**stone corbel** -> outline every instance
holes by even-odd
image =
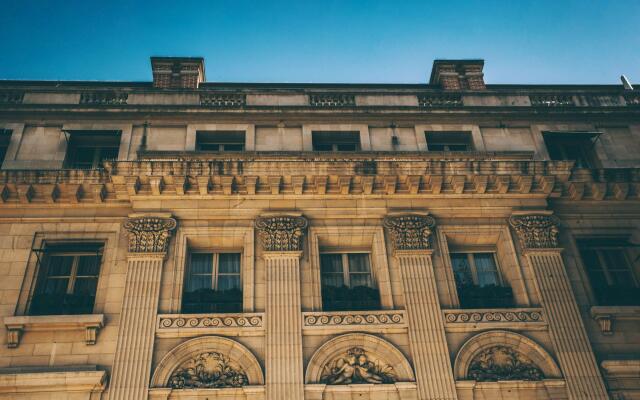
[[[338,182],[339,190],[340,194],[345,195],[349,194],[351,185],[351,176],[339,176],[338,178]]]
[[[198,186],[199,192],[202,195],[207,195],[211,186],[211,180],[209,176],[197,176],[196,178]]]
[[[420,175],[412,175],[408,176],[406,181],[409,193],[410,194],[418,194],[418,193],[420,189],[421,177]]]
[[[441,193],[443,184],[443,177],[441,176],[431,176],[429,181],[431,192],[431,193],[436,195]]]
[[[602,334],[608,336],[614,334],[615,321],[623,320],[632,321],[640,321],[640,307],[636,306],[593,306],[590,311],[592,317],[598,324]]]
[[[4,318],[4,323],[7,333],[7,347],[12,348],[18,347],[24,332],[31,331],[62,331],[79,330],[83,329],[85,332],[85,343],[88,345],[95,345],[98,332],[104,325],[104,314],[89,314],[87,315],[66,315],[44,316],[16,316]]]
[[[363,194],[368,195],[372,193],[374,188],[375,180],[376,179],[372,176],[363,176],[361,181],[362,185],[362,190]]]
[[[393,175],[389,175],[391,176],[385,176],[384,178],[384,182],[385,194],[392,195],[390,194],[395,194],[396,190],[397,180],[397,176]]]
[[[328,178],[325,174],[325,176],[315,176],[315,182],[316,194],[325,194],[326,192]]]
[[[163,190],[164,186],[163,176],[151,176],[150,178],[149,176],[149,181],[151,189],[152,194],[157,196],[161,194]]]
[[[449,177],[449,182],[455,194],[462,194],[464,191],[466,179],[466,177],[462,175],[457,175]]]
[[[488,176],[484,175],[478,175],[474,176],[473,181],[476,193],[480,194],[484,194],[486,192],[488,181]]]
[[[292,176],[291,179],[293,190],[295,195],[302,195],[304,188],[305,178],[304,174],[300,176]]]
[[[496,188],[498,193],[500,194],[504,194],[508,193],[510,186],[510,176],[497,176],[496,179]]]
[[[224,195],[231,195],[233,190],[234,180],[234,176],[221,176],[220,179],[223,192]]]
[[[268,181],[270,189],[272,195],[277,195],[280,193],[280,189],[282,180],[282,176],[268,176]]]
[[[248,195],[255,195],[257,186],[258,178],[257,176],[245,176],[244,179],[245,187]]]

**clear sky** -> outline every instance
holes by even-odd
[[[156,0],[152,1],[114,0],[0,0],[0,79],[122,80],[151,81],[149,56],[204,56],[208,81],[255,82],[425,83],[434,58],[485,58],[485,79],[489,83],[618,83],[621,73],[640,83],[640,0],[432,1],[370,1],[326,0],[270,1]]]

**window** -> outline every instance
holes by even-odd
[[[217,312],[221,313],[234,312],[242,312],[242,300],[241,277],[240,273],[241,259],[240,253],[214,253],[192,252],[188,263],[182,303],[182,313],[198,313]]]
[[[380,294],[374,283],[373,277],[371,272],[369,254],[365,253],[325,253],[320,255],[323,311],[372,310],[380,308]]]
[[[0,166],[1,166],[5,158],[10,142],[11,135],[12,131],[7,129],[0,129]]]
[[[243,132],[198,131],[196,134],[196,150],[204,152],[223,152],[244,151],[245,147],[245,133]]]
[[[583,264],[588,275],[594,295],[599,305],[619,306],[624,305],[640,305],[640,285],[632,269],[631,257],[629,253],[631,246],[626,240],[618,238],[592,238],[578,240],[578,245]]]
[[[472,138],[470,132],[425,132],[428,151],[470,151],[473,149],[472,142]]]
[[[102,254],[103,245],[98,243],[86,244],[58,244],[46,246],[44,251],[40,251],[38,257],[40,264],[35,290],[30,303],[29,314],[34,315],[91,314],[94,306]]]
[[[495,255],[493,252],[457,252],[451,254],[451,261],[461,308],[488,308],[509,307],[513,305],[512,289],[503,285],[496,262]]]
[[[575,168],[594,168],[595,155],[593,149],[594,141],[598,135],[597,133],[580,132],[546,132],[543,137],[551,160],[559,160],[557,161],[570,160],[575,161]]]
[[[93,169],[100,168],[105,160],[112,160],[117,159],[120,145],[120,131],[71,131],[65,133],[68,141],[68,147],[65,165],[68,168],[81,169]]]
[[[359,132],[313,132],[312,135],[313,150],[316,151],[339,152],[347,152],[360,150],[360,136]]]

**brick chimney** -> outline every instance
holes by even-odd
[[[483,76],[483,72],[484,60],[435,60],[433,66],[430,78],[429,84],[434,85],[439,85],[445,90],[482,90],[486,89]]]
[[[153,86],[157,88],[168,89],[197,89],[200,83],[205,81],[204,59],[200,57],[151,57],[151,62],[153,77]]]

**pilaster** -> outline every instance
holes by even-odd
[[[398,261],[401,272],[408,322],[409,343],[414,362],[416,375],[418,398],[446,400],[457,398],[451,363],[447,346],[441,308],[437,293],[437,289],[432,260],[431,236],[435,221],[432,217],[424,215],[402,215],[387,217],[384,222],[393,242],[394,256]]]
[[[257,219],[255,225],[262,243],[266,274],[266,360],[265,364],[266,378],[266,399],[274,400],[304,399],[304,385],[302,343],[302,327],[300,281],[300,258],[302,254],[302,241],[307,225],[306,219],[300,216],[281,215],[261,217]]]
[[[570,399],[605,399],[609,398],[584,326],[580,314],[563,261],[561,254],[562,249],[558,248],[559,220],[549,212],[527,213],[513,214],[509,221],[515,231],[534,274],[537,288],[547,317],[557,357],[567,384]]]
[[[125,287],[120,320],[119,331],[110,390],[110,400],[147,399],[148,392],[155,326],[162,268],[172,230],[176,228],[176,221],[168,215],[132,215],[124,226],[129,233],[129,249]]]

